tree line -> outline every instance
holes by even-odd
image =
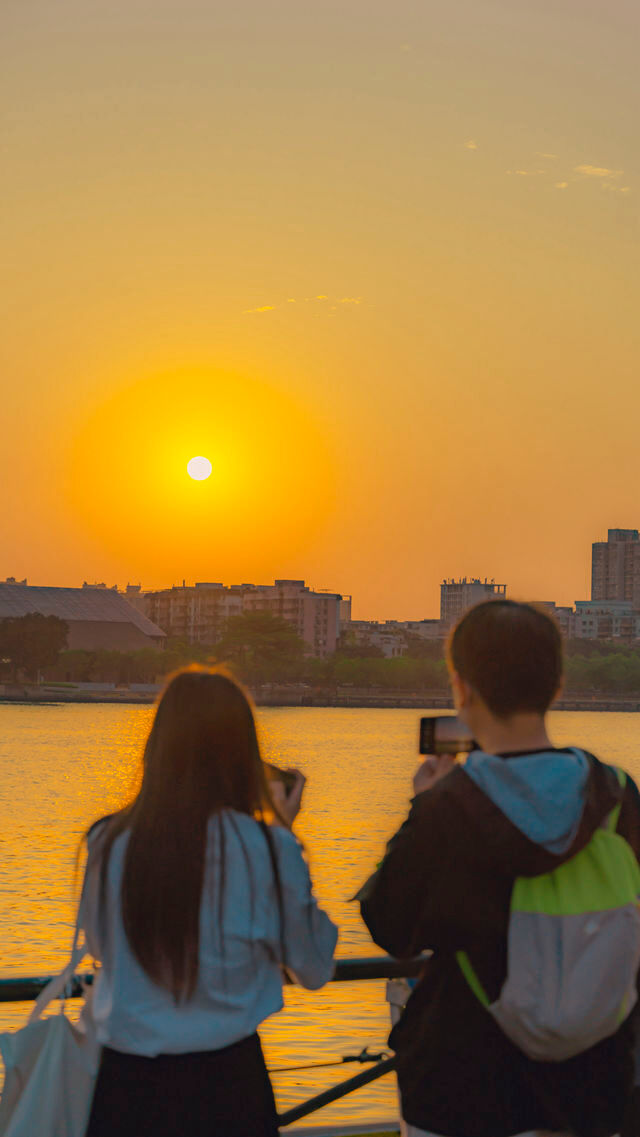
[[[342,686],[409,691],[447,692],[448,682],[442,641],[426,641],[408,634],[405,655],[387,659],[373,644],[353,642],[348,632],[342,636],[335,653],[323,659],[309,657],[307,647],[288,622],[269,612],[248,612],[229,619],[222,639],[213,645],[193,644],[180,640],[169,640],[164,650],[150,646],[136,651],[97,650],[89,651],[67,649],[68,625],[54,616],[46,617],[36,613],[0,621],[0,676],[5,679],[45,680],[71,683],[90,682],[155,684],[171,671],[191,663],[226,663],[248,685],[300,683],[323,688]],[[583,640],[568,641],[564,690],[570,695],[640,695],[640,645]]]

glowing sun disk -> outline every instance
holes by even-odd
[[[208,458],[201,456],[197,456],[190,459],[187,465],[187,472],[191,478],[198,481],[207,479],[212,474],[212,465]]]

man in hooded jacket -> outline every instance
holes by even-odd
[[[504,1137],[561,1134],[576,1137],[637,1137],[633,1097],[634,1011],[611,1036],[566,1061],[534,1061],[510,1041],[474,993],[455,956],[466,951],[490,1001],[496,1000],[507,974],[507,926],[515,877],[545,874],[576,855],[620,803],[617,830],[640,860],[640,795],[631,777],[621,786],[616,770],[580,748],[556,748],[548,737],[545,716],[562,682],[562,645],[558,626],[542,608],[500,599],[479,604],[462,618],[449,639],[448,663],[456,708],[479,744],[461,766],[450,756],[428,756],[414,777],[415,794],[407,820],[391,840],[382,863],[358,894],[364,919],[375,942],[395,957],[410,957],[429,949],[432,954],[389,1040],[395,1053],[406,1137]]]

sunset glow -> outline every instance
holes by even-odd
[[[510,594],[569,603],[588,594],[591,543],[613,526],[639,526],[638,241],[639,145],[636,121],[638,8],[622,0],[609,5],[466,0],[436,4],[370,2],[226,6],[161,0],[150,39],[142,5],[118,0],[107,6],[35,0],[8,6],[4,19],[3,101],[10,123],[3,174],[4,258],[9,267],[3,324],[4,428],[0,476],[10,489],[3,512],[2,575],[70,586],[86,579],[160,587],[182,579],[236,581],[292,577],[354,595],[354,616],[403,619],[437,615],[441,578],[469,574],[505,581]],[[209,456],[214,472],[197,486],[185,472],[193,455]]]
[[[310,545],[318,539],[335,506],[335,463],[314,416],[305,405],[249,375],[192,367],[132,383],[98,404],[90,414],[76,416],[68,443],[67,486],[73,511],[81,526],[126,573],[128,564],[136,563],[142,576],[159,584],[183,579],[186,562],[198,579],[208,579],[213,561],[222,579],[245,579],[247,562],[254,565],[254,575],[268,576],[275,543],[280,551],[281,563],[305,554]],[[197,434],[205,454],[215,455],[215,474],[200,481],[197,494],[191,477],[184,476],[193,459],[193,437]],[[117,461],[109,440],[117,437]],[[82,473],[89,467],[93,471],[90,481]]]

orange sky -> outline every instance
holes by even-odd
[[[160,586],[186,580],[256,581],[291,576],[354,595],[354,615],[382,619],[437,615],[439,580],[462,574],[495,577],[514,595],[567,603],[589,595],[590,543],[612,526],[639,527],[638,236],[639,161],[637,40],[640,21],[635,0],[439,0],[238,1],[223,6],[204,0],[6,1],[1,14],[0,97],[8,117],[3,148],[3,420],[0,573],[63,586],[90,580]],[[185,462],[196,453],[210,457],[215,471],[206,484],[189,481]]]

